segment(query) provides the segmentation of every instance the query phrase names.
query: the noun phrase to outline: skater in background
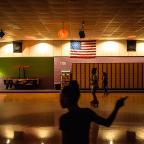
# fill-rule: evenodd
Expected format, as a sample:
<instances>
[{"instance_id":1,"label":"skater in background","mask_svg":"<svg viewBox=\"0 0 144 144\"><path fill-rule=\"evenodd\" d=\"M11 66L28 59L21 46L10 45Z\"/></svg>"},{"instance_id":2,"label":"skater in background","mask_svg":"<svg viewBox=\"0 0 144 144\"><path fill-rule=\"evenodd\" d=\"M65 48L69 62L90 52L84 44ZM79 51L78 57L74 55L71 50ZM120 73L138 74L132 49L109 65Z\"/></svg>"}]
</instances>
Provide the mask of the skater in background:
<instances>
[{"instance_id":1,"label":"skater in background","mask_svg":"<svg viewBox=\"0 0 144 144\"><path fill-rule=\"evenodd\" d=\"M90 102L91 104L91 106L96 107L98 107L99 103L98 98L97 100L96 92L98 88L98 79L97 68L92 68L91 75L91 90L93 98L94 99Z\"/></svg>"},{"instance_id":2,"label":"skater in background","mask_svg":"<svg viewBox=\"0 0 144 144\"><path fill-rule=\"evenodd\" d=\"M104 96L107 96L108 94L108 77L106 72L103 72L102 77L102 83L104 92Z\"/></svg>"}]
</instances>

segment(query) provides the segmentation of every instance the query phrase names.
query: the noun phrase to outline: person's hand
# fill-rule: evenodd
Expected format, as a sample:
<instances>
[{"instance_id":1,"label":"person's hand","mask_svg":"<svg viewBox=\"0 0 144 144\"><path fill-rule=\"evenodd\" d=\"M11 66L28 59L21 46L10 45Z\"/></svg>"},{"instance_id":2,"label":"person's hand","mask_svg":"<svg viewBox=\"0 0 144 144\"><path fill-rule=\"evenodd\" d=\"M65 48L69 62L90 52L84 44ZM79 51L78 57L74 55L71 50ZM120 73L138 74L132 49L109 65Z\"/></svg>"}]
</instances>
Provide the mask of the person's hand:
<instances>
[{"instance_id":1,"label":"person's hand","mask_svg":"<svg viewBox=\"0 0 144 144\"><path fill-rule=\"evenodd\" d=\"M124 96L126 97L123 97L118 100L117 99L116 106L118 108L119 108L123 106L125 101L128 97L129 96Z\"/></svg>"}]
</instances>

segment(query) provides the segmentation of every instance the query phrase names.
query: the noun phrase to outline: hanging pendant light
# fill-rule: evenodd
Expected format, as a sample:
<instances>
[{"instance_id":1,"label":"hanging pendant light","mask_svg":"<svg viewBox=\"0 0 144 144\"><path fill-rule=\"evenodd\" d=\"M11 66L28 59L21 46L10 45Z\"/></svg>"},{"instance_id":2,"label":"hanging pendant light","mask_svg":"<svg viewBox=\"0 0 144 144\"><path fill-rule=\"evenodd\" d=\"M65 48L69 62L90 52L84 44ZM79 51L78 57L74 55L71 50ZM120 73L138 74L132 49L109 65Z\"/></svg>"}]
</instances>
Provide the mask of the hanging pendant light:
<instances>
[{"instance_id":1,"label":"hanging pendant light","mask_svg":"<svg viewBox=\"0 0 144 144\"><path fill-rule=\"evenodd\" d=\"M85 38L85 34L84 29L85 22L83 20L82 23L79 33L79 37L81 38Z\"/></svg>"},{"instance_id":2,"label":"hanging pendant light","mask_svg":"<svg viewBox=\"0 0 144 144\"><path fill-rule=\"evenodd\" d=\"M0 38L3 38L5 34L1 28L0 34Z\"/></svg>"},{"instance_id":3,"label":"hanging pendant light","mask_svg":"<svg viewBox=\"0 0 144 144\"><path fill-rule=\"evenodd\" d=\"M62 39L63 39L67 38L68 34L68 32L64 27L64 22L63 25L62 30L61 28L58 32L58 37Z\"/></svg>"}]
</instances>

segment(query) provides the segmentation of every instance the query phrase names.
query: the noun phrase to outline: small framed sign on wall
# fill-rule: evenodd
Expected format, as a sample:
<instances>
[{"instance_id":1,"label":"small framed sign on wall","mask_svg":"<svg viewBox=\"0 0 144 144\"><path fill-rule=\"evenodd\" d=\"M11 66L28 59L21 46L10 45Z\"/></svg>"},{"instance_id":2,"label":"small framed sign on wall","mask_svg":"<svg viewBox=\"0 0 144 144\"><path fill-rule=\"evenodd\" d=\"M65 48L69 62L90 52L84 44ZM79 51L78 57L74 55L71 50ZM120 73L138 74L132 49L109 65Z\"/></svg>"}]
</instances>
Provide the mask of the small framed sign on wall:
<instances>
[{"instance_id":1,"label":"small framed sign on wall","mask_svg":"<svg viewBox=\"0 0 144 144\"><path fill-rule=\"evenodd\" d=\"M16 53L22 53L22 41L13 41L13 52Z\"/></svg>"}]
</instances>

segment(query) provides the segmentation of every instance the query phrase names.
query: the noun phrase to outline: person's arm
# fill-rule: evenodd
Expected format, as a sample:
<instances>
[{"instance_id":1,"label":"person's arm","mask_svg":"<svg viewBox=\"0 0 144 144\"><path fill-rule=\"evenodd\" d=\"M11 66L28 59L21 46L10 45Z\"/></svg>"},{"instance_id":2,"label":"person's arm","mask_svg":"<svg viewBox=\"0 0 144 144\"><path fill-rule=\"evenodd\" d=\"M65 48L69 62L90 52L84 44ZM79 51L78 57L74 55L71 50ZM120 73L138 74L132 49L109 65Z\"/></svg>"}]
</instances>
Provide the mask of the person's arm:
<instances>
[{"instance_id":1,"label":"person's arm","mask_svg":"<svg viewBox=\"0 0 144 144\"><path fill-rule=\"evenodd\" d=\"M110 127L113 122L119 110L124 104L124 103L127 98L128 97L124 97L122 98L121 98L117 101L113 111L112 112L107 119L104 118L97 115L94 119L94 123L95 122L98 124L109 127L109 125Z\"/></svg>"}]
</instances>

